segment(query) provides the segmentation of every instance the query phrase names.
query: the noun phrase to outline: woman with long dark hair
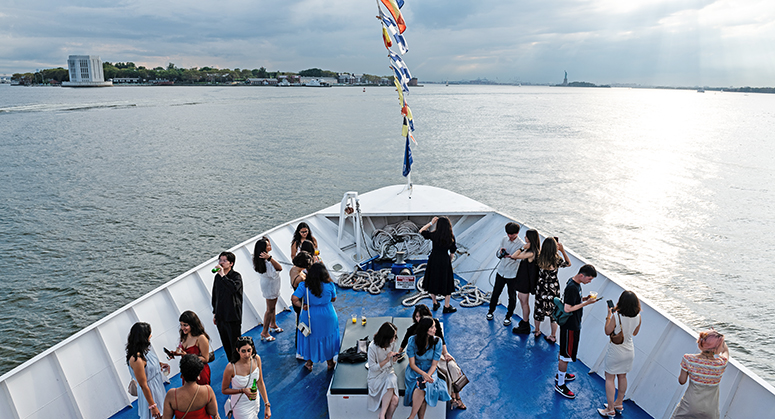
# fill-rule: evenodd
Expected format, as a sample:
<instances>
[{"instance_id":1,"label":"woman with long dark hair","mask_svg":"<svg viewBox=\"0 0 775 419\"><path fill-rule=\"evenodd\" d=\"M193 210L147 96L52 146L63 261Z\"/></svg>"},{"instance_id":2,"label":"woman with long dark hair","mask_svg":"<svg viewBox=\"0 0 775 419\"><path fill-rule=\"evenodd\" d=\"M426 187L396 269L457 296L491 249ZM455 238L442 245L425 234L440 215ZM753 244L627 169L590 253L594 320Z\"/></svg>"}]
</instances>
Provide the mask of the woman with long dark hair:
<instances>
[{"instance_id":1,"label":"woman with long dark hair","mask_svg":"<svg viewBox=\"0 0 775 419\"><path fill-rule=\"evenodd\" d=\"M448 363L455 362L455 358L448 352L446 343L440 322L439 320L434 318L435 328L435 336L441 340L442 346L441 356L439 360L438 367L439 373L444 377L450 377L451 375L449 370ZM425 317L433 317L430 310L424 303L416 305L412 316L413 324L408 328L400 345L399 353L403 353L408 344L410 337L416 335L418 324L421 319ZM452 380L445 380L448 392L451 397L453 407L464 410L468 407L462 402L459 392L456 392L452 384Z\"/></svg>"},{"instance_id":2,"label":"woman with long dark hair","mask_svg":"<svg viewBox=\"0 0 775 419\"><path fill-rule=\"evenodd\" d=\"M307 269L313 264L313 255L303 249L292 259L293 265L289 272L289 276L291 280L291 284L294 291L298 288L298 285L306 279ZM301 308L294 305L292 305L294 311L296 315L296 326L298 327L301 312ZM298 338L297 334L294 334L295 338L296 359L303 359L298 350Z\"/></svg>"},{"instance_id":3,"label":"woman with long dark hair","mask_svg":"<svg viewBox=\"0 0 775 419\"><path fill-rule=\"evenodd\" d=\"M540 253L540 239L537 231L533 229L529 229L525 234L525 244L512 257L520 261L516 276L515 286L518 296L518 300L522 309L522 319L517 327L512 328L513 333L527 334L530 333L529 319L530 313L529 298L530 294L535 294L539 273L539 269L537 265L537 258Z\"/></svg>"},{"instance_id":4,"label":"woman with long dark hair","mask_svg":"<svg viewBox=\"0 0 775 419\"><path fill-rule=\"evenodd\" d=\"M437 301L437 294L445 297L443 313L453 313L457 310L450 305L450 298L455 289L453 271L451 263L457 248L454 235L450 221L446 216L432 218L431 222L420 228L419 232L424 238L432 241L432 250L429 257L423 281L423 288L430 294L433 301L433 311L437 310L441 306ZM436 223L436 229L432 232L427 230Z\"/></svg>"},{"instance_id":5,"label":"woman with long dark hair","mask_svg":"<svg viewBox=\"0 0 775 419\"><path fill-rule=\"evenodd\" d=\"M368 374L367 378L368 390L367 409L373 412L379 410L378 419L391 419L398 404L398 390L397 377L393 368L399 354L396 350L395 345L397 338L397 330L395 325L389 322L384 322L374 337L373 341L369 344L367 357L368 361Z\"/></svg>"},{"instance_id":6,"label":"woman with long dark hair","mask_svg":"<svg viewBox=\"0 0 775 419\"><path fill-rule=\"evenodd\" d=\"M266 302L266 308L263 319L263 329L260 336L262 341L270 342L276 339L270 335L270 331L277 333L283 332L283 329L278 326L276 322L276 304L280 294L281 284L279 273L282 269L280 263L272 257L269 253L272 249L271 243L268 237L263 237L256 242L254 247L253 258L254 270L259 274L260 286Z\"/></svg>"},{"instance_id":7,"label":"woman with long dark hair","mask_svg":"<svg viewBox=\"0 0 775 419\"><path fill-rule=\"evenodd\" d=\"M258 393L264 401L264 418L269 419L271 415L271 406L263 377L263 369L261 359L256 353L255 346L251 337L247 336L240 336L235 342L235 350L236 362L228 364L224 370L222 381L222 394L229 395L228 408L232 409L234 419L256 419L260 409L258 403ZM252 391L252 387L255 382L257 391ZM227 408L225 414L229 413Z\"/></svg>"},{"instance_id":8,"label":"woman with long dark hair","mask_svg":"<svg viewBox=\"0 0 775 419\"><path fill-rule=\"evenodd\" d=\"M210 419L214 416L218 416L216 397L212 388L208 385L198 385L198 378L206 364L198 356L191 354L186 354L181 357L180 364L180 374L183 380L181 388L170 389L167 393L164 402L164 419L183 419Z\"/></svg>"},{"instance_id":9,"label":"woman with long dark hair","mask_svg":"<svg viewBox=\"0 0 775 419\"><path fill-rule=\"evenodd\" d=\"M169 365L159 361L154 351L150 350L151 327L148 323L138 322L133 325L128 336L126 348L126 360L129 367L130 374L137 384L138 394L138 411L140 419L160 419L163 412L163 403L165 396L164 380L162 370L169 371Z\"/></svg>"},{"instance_id":10,"label":"woman with long dark hair","mask_svg":"<svg viewBox=\"0 0 775 419\"><path fill-rule=\"evenodd\" d=\"M609 339L605 360L606 402L603 409L596 409L601 416L614 417L616 413L623 411L623 402L627 387L627 379L626 374L631 371L635 354L634 346L632 337L638 334L641 324L640 313L641 309L639 299L633 291L624 291L620 296L617 304L612 310L609 306L604 327L605 334L609 336L621 333L623 338L622 344L615 344ZM618 383L618 397L616 393L616 379Z\"/></svg>"},{"instance_id":11,"label":"woman with long dark hair","mask_svg":"<svg viewBox=\"0 0 775 419\"><path fill-rule=\"evenodd\" d=\"M209 337L195 312L188 310L182 313L179 318L180 326L180 342L177 348L173 354L180 356L188 354L192 354L198 357L204 364L202 371L198 376L197 383L201 385L209 385L211 372L208 364L209 360ZM183 380L185 383L185 376Z\"/></svg>"},{"instance_id":12,"label":"woman with long dark hair","mask_svg":"<svg viewBox=\"0 0 775 419\"><path fill-rule=\"evenodd\" d=\"M314 362L327 361L329 371L335 367L334 356L338 354L340 347L338 318L332 303L336 300L336 289L325 266L321 263L314 263L309 269L305 281L300 283L292 296L292 304L301 308L300 323L304 323L311 332L306 335L301 331L297 331L298 345L298 351L306 361L305 366L311 373Z\"/></svg>"},{"instance_id":13,"label":"woman with long dark hair","mask_svg":"<svg viewBox=\"0 0 775 419\"><path fill-rule=\"evenodd\" d=\"M544 338L551 343L556 343L556 333L558 326L551 318L550 316L553 311L555 306L553 302L554 297L560 297L560 287L558 279L558 272L559 268L572 266L570 260L562 244L556 241L555 238L549 237L544 240L537 258L537 263L539 270L538 282L536 288L534 313L535 327L534 334L536 338L541 337L540 324L546 317L550 317L551 335Z\"/></svg>"},{"instance_id":14,"label":"woman with long dark hair","mask_svg":"<svg viewBox=\"0 0 775 419\"><path fill-rule=\"evenodd\" d=\"M405 389L404 406L412 406L409 419L417 416L422 419L428 406L435 407L439 401L445 402L451 400L446 385L437 375L437 369L442 350L442 341L435 336L436 330L434 319L424 316L418 323L415 336L410 337L407 347L407 355L409 359L409 365L405 373Z\"/></svg>"},{"instance_id":15,"label":"woman with long dark hair","mask_svg":"<svg viewBox=\"0 0 775 419\"><path fill-rule=\"evenodd\" d=\"M312 234L311 230L308 224L304 222L302 222L297 225L291 244L291 257L292 259L296 256L297 252L301 250L301 246L304 241L311 241L314 246L314 249L318 249L318 244L316 239ZM312 252L314 255L314 251Z\"/></svg>"}]
</instances>

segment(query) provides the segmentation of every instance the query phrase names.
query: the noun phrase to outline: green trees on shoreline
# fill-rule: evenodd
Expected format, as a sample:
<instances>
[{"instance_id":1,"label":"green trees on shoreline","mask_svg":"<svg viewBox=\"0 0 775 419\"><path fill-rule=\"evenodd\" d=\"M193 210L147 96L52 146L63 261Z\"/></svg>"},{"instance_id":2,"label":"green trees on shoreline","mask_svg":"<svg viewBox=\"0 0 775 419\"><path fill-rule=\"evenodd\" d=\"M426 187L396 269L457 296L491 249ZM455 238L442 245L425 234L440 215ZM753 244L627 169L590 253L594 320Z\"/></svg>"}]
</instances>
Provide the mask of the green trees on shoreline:
<instances>
[{"instance_id":1,"label":"green trees on shoreline","mask_svg":"<svg viewBox=\"0 0 775 419\"><path fill-rule=\"evenodd\" d=\"M270 72L263 67L256 69L221 69L210 67L179 68L173 63L169 63L166 68L162 67L149 68L138 66L132 62L103 62L103 70L105 80L125 78L139 79L143 81L161 80L172 81L176 84L207 84L230 83L245 81L249 78L276 78L282 75L297 75L309 77L338 77L336 72L314 68L303 70L297 73L276 71ZM16 73L12 75L12 80L16 80L23 84L56 84L69 80L68 70L61 67L46 69L31 73ZM377 84L382 76L364 75L364 79Z\"/></svg>"}]
</instances>

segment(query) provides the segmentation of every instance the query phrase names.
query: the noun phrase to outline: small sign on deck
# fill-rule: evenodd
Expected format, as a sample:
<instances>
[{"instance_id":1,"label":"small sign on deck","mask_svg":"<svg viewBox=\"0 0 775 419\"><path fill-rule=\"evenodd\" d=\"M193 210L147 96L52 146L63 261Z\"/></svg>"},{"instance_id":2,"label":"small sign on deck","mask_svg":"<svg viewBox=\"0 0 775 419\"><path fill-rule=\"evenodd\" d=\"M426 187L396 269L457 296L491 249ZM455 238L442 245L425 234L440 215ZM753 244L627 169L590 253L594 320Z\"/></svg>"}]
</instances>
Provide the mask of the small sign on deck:
<instances>
[{"instance_id":1,"label":"small sign on deck","mask_svg":"<svg viewBox=\"0 0 775 419\"><path fill-rule=\"evenodd\" d=\"M396 289L415 289L415 282L416 276L412 275L395 275L396 284L395 285Z\"/></svg>"}]
</instances>

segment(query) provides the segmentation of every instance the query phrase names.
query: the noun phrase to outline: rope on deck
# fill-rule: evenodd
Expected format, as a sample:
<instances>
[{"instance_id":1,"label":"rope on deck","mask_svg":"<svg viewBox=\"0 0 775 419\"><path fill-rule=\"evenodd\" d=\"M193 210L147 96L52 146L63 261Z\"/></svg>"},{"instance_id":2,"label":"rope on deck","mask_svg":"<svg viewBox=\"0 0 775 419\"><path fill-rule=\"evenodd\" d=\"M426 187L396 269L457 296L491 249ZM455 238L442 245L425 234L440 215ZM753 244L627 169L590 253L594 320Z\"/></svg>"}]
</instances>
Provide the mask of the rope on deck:
<instances>
[{"instance_id":1,"label":"rope on deck","mask_svg":"<svg viewBox=\"0 0 775 419\"><path fill-rule=\"evenodd\" d=\"M408 257L412 255L427 255L430 251L430 241L426 239L419 234L419 229L416 224L409 220L405 220L395 224L387 225L382 229L376 229L372 235L372 248L380 253L381 258L385 258L394 259L397 251L405 251Z\"/></svg>"},{"instance_id":2,"label":"rope on deck","mask_svg":"<svg viewBox=\"0 0 775 419\"><path fill-rule=\"evenodd\" d=\"M374 295L380 294L386 282L391 271L391 268L385 268L378 271L371 270L361 271L357 271L350 273L343 273L338 280L338 285L343 288L351 288L356 291L366 291Z\"/></svg>"}]
</instances>

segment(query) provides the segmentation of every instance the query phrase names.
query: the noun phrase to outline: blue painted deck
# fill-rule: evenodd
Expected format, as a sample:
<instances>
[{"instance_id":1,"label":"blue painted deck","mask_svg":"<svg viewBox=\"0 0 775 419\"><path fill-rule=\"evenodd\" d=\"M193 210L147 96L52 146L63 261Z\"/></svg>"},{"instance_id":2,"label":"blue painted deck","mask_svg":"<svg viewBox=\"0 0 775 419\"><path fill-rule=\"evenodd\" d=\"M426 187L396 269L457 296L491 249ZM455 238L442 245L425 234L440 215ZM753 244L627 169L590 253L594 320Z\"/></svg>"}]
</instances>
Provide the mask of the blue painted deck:
<instances>
[{"instance_id":1,"label":"blue painted deck","mask_svg":"<svg viewBox=\"0 0 775 419\"><path fill-rule=\"evenodd\" d=\"M577 375L577 379L567 385L578 395L574 400L566 399L554 391L554 378L557 368L558 346L550 344L542 338L536 340L532 335L513 335L510 327L501 325L507 309L501 305L497 308L494 321L486 321L487 307L461 308L454 299L452 304L459 308L456 313L443 315L440 309L434 314L443 321L449 350L471 381L460 394L468 410L447 410L447 418L533 418L541 416L551 418L600 418L596 411L605 401L604 380L595 374L588 376L589 368L580 362L569 365L568 371ZM247 334L253 337L264 366L264 377L272 406L273 418L328 418L326 392L333 374L327 371L325 363L315 364L312 374L303 369L303 361L296 360L293 333L295 326L295 315L291 310L277 315L277 324L286 331L277 335L276 342L264 343L259 340L260 327L253 328ZM335 304L342 333L351 313L360 313L365 306L367 316L411 316L413 309L401 306L401 300L411 293L386 287L379 296L339 288ZM224 418L223 405L226 397L220 394L222 375L226 362L223 349L216 351L216 360L210 364L212 372L211 384L217 396L220 415ZM632 402L624 401L626 419L643 419L651 417ZM116 414L112 418L137 418L136 403ZM580 339L606 339L601 330L584 330ZM167 389L180 386L180 377L175 375ZM365 411L364 417L377 417ZM421 301L430 306L430 299ZM515 315L514 326L520 320Z\"/></svg>"}]
</instances>

